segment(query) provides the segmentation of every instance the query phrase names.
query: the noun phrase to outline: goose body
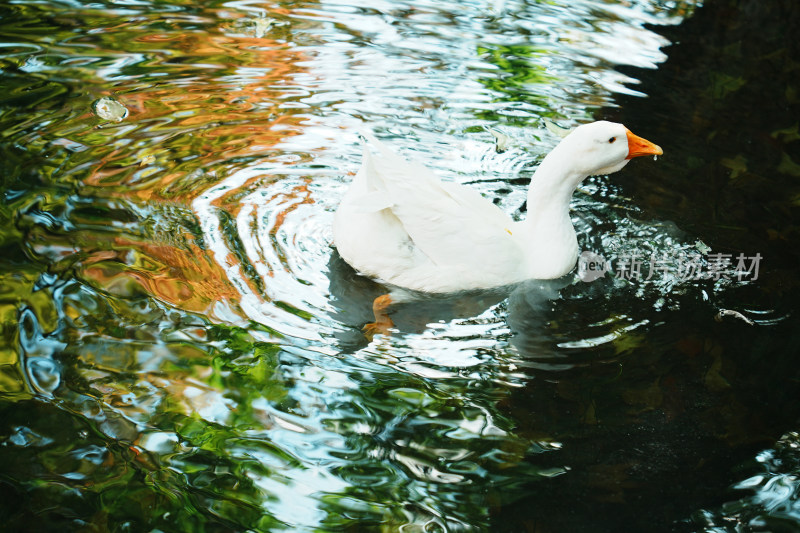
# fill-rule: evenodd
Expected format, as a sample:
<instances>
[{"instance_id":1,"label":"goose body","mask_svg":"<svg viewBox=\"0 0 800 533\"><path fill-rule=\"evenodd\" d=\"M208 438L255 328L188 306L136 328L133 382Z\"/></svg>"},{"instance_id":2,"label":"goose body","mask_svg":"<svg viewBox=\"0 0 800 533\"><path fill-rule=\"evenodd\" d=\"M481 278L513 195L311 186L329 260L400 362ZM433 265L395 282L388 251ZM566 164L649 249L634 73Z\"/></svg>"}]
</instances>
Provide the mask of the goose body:
<instances>
[{"instance_id":1,"label":"goose body","mask_svg":"<svg viewBox=\"0 0 800 533\"><path fill-rule=\"evenodd\" d=\"M580 126L563 139L544 159L532 179L527 202L528 217L522 221L514 221L493 203L469 187L441 181L425 167L403 159L371 135L366 137L379 153L374 156L365 144L362 165L335 214L333 230L335 246L343 259L360 273L390 285L430 293L445 293L498 287L533 279L551 279L560 277L573 270L578 254L577 238L569 213L570 200L578 184L589 175L617 172L635 156L663 153L659 147L633 134L620 124L602 121Z\"/></svg>"}]
</instances>

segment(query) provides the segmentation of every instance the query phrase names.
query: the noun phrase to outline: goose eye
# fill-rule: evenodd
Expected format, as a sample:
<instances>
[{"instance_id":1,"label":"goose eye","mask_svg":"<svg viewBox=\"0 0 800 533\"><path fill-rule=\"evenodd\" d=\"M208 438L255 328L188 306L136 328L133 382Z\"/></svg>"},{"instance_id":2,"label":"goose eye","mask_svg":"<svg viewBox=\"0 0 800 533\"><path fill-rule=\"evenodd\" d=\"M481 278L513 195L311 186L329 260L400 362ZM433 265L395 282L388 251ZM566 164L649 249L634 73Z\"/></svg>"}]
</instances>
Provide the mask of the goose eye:
<instances>
[{"instance_id":1,"label":"goose eye","mask_svg":"<svg viewBox=\"0 0 800 533\"><path fill-rule=\"evenodd\" d=\"M608 143L611 144L615 142L616 141L616 137L612 137L608 139Z\"/></svg>"}]
</instances>

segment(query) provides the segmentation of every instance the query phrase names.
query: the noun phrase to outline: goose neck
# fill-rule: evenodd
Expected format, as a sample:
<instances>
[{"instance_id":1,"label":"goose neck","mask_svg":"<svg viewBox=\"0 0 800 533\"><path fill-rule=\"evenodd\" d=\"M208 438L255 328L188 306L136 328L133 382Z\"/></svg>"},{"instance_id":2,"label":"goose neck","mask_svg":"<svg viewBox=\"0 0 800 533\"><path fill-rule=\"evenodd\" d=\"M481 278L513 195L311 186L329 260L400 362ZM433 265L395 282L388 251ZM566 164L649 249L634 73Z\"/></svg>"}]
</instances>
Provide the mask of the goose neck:
<instances>
[{"instance_id":1,"label":"goose neck","mask_svg":"<svg viewBox=\"0 0 800 533\"><path fill-rule=\"evenodd\" d=\"M557 148L547 156L536 171L532 179L528 194L527 205L529 215L537 218L541 216L555 217L559 218L568 213L572 196L577 186L585 176L573 169L568 159Z\"/></svg>"}]
</instances>

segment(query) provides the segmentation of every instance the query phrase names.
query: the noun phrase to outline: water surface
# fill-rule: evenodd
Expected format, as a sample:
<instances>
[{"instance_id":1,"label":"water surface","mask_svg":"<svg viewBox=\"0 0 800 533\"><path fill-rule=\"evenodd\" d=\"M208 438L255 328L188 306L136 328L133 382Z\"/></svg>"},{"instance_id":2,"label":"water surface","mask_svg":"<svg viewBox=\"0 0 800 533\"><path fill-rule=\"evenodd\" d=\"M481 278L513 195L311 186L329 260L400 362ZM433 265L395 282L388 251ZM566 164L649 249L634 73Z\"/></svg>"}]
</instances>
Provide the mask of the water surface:
<instances>
[{"instance_id":1,"label":"water surface","mask_svg":"<svg viewBox=\"0 0 800 533\"><path fill-rule=\"evenodd\" d=\"M625 2L424 1L371 3L367 8L346 0L315 2L15 2L0 8L0 120L2 124L2 363L0 367L3 518L14 528L133 531L329 531L594 530L692 528L692 514L722 503L736 466L766 446L791 413L768 417L750 395L747 361L730 357L729 346L753 340L745 322L714 322L719 307L734 307L755 322L766 343L783 329L789 311L746 296L754 284L731 279L685 280L668 268L645 280L608 276L589 284L572 278L561 288L531 282L508 294L473 295L403 306L395 314L398 332L368 340L361 331L382 288L349 270L330 247L332 215L361 159L357 129L366 125L401 154L420 161L448 180L470 184L516 217L523 216L527 184L537 163L559 141L542 122L547 118L567 127L610 113L620 97L646 99L634 74L658 68L669 40L655 31L691 18L699 2ZM581 246L615 260L636 249L648 258L710 253L678 220L649 218L612 178L592 177L578 190L572 208ZM636 161L623 171L632 179L662 162ZM625 118L630 128L645 136L635 115ZM492 130L511 141L499 152Z\"/></svg>"}]
</instances>

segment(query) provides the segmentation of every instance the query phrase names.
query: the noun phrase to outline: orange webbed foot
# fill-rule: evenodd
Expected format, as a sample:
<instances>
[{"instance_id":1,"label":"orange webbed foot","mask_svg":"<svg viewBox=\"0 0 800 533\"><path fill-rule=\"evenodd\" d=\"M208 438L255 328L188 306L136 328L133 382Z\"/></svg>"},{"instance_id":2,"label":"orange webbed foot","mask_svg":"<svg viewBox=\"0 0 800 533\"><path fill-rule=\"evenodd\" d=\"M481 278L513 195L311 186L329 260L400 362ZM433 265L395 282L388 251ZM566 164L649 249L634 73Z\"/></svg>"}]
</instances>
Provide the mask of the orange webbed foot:
<instances>
[{"instance_id":1,"label":"orange webbed foot","mask_svg":"<svg viewBox=\"0 0 800 533\"><path fill-rule=\"evenodd\" d=\"M366 324L363 329L364 334L367 339L371 341L376 334L389 335L391 329L394 325L386 310L393 302L389 295L387 294L376 298L373 303L373 310L375 318L375 322Z\"/></svg>"}]
</instances>

